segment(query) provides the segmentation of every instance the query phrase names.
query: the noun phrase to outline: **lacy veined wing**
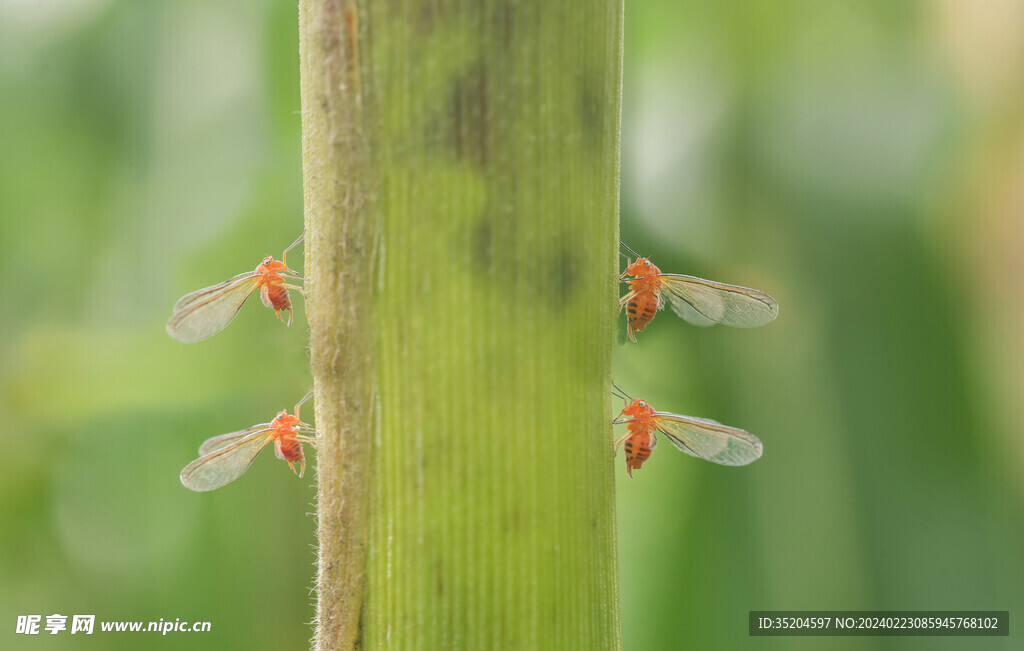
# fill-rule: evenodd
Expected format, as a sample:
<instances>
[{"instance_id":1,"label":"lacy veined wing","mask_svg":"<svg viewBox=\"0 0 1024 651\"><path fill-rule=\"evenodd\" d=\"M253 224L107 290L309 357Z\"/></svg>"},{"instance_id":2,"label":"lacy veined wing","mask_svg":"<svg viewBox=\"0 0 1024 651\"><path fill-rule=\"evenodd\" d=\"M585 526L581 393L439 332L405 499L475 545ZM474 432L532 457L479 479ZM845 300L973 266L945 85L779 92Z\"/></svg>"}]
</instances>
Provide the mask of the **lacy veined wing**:
<instances>
[{"instance_id":1,"label":"lacy veined wing","mask_svg":"<svg viewBox=\"0 0 1024 651\"><path fill-rule=\"evenodd\" d=\"M262 423L243 430L222 434L208 439L202 443L199 449L199 456L202 457L216 450L223 448L244 437L255 432L265 431L272 428L271 423Z\"/></svg>"},{"instance_id":2,"label":"lacy veined wing","mask_svg":"<svg viewBox=\"0 0 1024 651\"><path fill-rule=\"evenodd\" d=\"M244 303L255 290L260 276L254 272L246 272L221 283L187 294L177 301L173 308L173 314L166 326L167 333L176 340L186 343L194 343L210 337L226 327L234 318Z\"/></svg>"},{"instance_id":3,"label":"lacy veined wing","mask_svg":"<svg viewBox=\"0 0 1024 651\"><path fill-rule=\"evenodd\" d=\"M772 297L758 290L677 274L662 274L658 276L662 283L663 299L667 299L676 314L693 325L706 326L717 323L733 327L756 327L764 325L776 318L778 314L778 304Z\"/></svg>"},{"instance_id":4,"label":"lacy veined wing","mask_svg":"<svg viewBox=\"0 0 1024 651\"><path fill-rule=\"evenodd\" d=\"M201 492L210 491L221 487L235 480L247 470L262 450L273 440L271 434L275 430L268 424L250 429L223 435L207 440L200 448L201 457L185 466L180 475L181 483L189 489ZM204 453L204 449L211 449L211 452Z\"/></svg>"},{"instance_id":5,"label":"lacy veined wing","mask_svg":"<svg viewBox=\"0 0 1024 651\"><path fill-rule=\"evenodd\" d=\"M726 426L713 420L679 415L667 412L657 412L653 415L656 429L663 434L679 449L693 456L726 466L740 466L749 464L761 457L762 445L759 439L746 431Z\"/></svg>"}]
</instances>

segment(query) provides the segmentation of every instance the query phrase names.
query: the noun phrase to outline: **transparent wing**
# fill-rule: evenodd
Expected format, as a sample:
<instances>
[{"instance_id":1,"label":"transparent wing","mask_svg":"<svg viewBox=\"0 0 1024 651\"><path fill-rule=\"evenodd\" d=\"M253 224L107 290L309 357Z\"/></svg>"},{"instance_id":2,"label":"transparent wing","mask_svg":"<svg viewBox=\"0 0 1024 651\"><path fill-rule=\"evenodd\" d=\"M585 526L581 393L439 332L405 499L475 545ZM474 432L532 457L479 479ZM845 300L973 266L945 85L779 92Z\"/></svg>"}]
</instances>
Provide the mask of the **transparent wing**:
<instances>
[{"instance_id":1,"label":"transparent wing","mask_svg":"<svg viewBox=\"0 0 1024 651\"><path fill-rule=\"evenodd\" d=\"M719 464L731 466L747 465L761 457L763 444L756 437L743 430L726 426L713 420L679 415L666 412L655 412L656 428L663 434L679 449L694 456Z\"/></svg>"},{"instance_id":2,"label":"transparent wing","mask_svg":"<svg viewBox=\"0 0 1024 651\"><path fill-rule=\"evenodd\" d=\"M778 315L778 304L772 297L758 290L701 279L696 277L673 274L663 274L659 277L662 281L663 293L678 316L695 325L706 326L708 321L735 327L757 327L772 321Z\"/></svg>"},{"instance_id":3,"label":"transparent wing","mask_svg":"<svg viewBox=\"0 0 1024 651\"><path fill-rule=\"evenodd\" d=\"M204 455L187 465L181 472L180 479L184 486L195 491L209 491L224 486L237 478L246 471L256 457L273 438L267 433L274 431L268 427L253 432L232 444Z\"/></svg>"},{"instance_id":4,"label":"transparent wing","mask_svg":"<svg viewBox=\"0 0 1024 651\"><path fill-rule=\"evenodd\" d=\"M222 291L240 281L244 279L255 279L255 273L251 271L239 274L227 280L212 286L206 287L187 294L181 297L172 308L172 312L178 312L210 294L218 291Z\"/></svg>"},{"instance_id":5,"label":"transparent wing","mask_svg":"<svg viewBox=\"0 0 1024 651\"><path fill-rule=\"evenodd\" d=\"M213 437L203 442L199 449L199 455L204 456L216 450L223 448L236 441L252 433L259 431L265 431L270 428L270 423L263 423L243 430L228 433Z\"/></svg>"},{"instance_id":6,"label":"transparent wing","mask_svg":"<svg viewBox=\"0 0 1024 651\"><path fill-rule=\"evenodd\" d=\"M190 343L205 339L220 331L231 322L243 304L256 288L257 275L250 272L235 277L217 285L198 290L182 297L174 306L174 312L166 327L168 334L181 342Z\"/></svg>"},{"instance_id":7,"label":"transparent wing","mask_svg":"<svg viewBox=\"0 0 1024 651\"><path fill-rule=\"evenodd\" d=\"M716 325L716 322L704 316L688 303L684 300L679 299L669 292L663 294L668 294L670 303L674 312L679 316L692 325L700 327L708 327Z\"/></svg>"}]
</instances>

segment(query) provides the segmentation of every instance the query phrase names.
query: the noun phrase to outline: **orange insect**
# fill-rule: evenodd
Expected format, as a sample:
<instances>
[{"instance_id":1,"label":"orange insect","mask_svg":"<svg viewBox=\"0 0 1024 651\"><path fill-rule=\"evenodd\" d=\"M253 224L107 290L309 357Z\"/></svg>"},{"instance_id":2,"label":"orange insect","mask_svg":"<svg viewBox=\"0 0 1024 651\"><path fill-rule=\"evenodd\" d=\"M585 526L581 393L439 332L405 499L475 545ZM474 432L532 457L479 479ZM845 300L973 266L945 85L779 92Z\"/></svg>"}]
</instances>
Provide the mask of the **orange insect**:
<instances>
[{"instance_id":1,"label":"orange insect","mask_svg":"<svg viewBox=\"0 0 1024 651\"><path fill-rule=\"evenodd\" d=\"M764 292L744 287L715 282L691 276L663 273L646 258L640 257L628 247L620 242L624 248L637 258L620 276L620 281L629 283L630 291L620 299L620 310L626 307L629 338L635 342L635 332L642 331L664 305L666 297L677 315L694 325L707 326L717 323L735 327L755 327L763 325L777 317L778 303Z\"/></svg>"},{"instance_id":2,"label":"orange insect","mask_svg":"<svg viewBox=\"0 0 1024 651\"><path fill-rule=\"evenodd\" d=\"M639 469L650 456L657 442L655 432L659 432L666 437L679 449L689 454L721 465L736 466L746 465L760 458L763 444L756 437L743 430L722 425L716 421L656 411L643 400L631 398L615 386L615 395L625 400L626 404L613 423L626 425L628 432L615 441L616 451L621 444L625 450L627 472L632 479L632 469Z\"/></svg>"},{"instance_id":3,"label":"orange insect","mask_svg":"<svg viewBox=\"0 0 1024 651\"><path fill-rule=\"evenodd\" d=\"M315 447L316 430L299 419L300 406L313 396L312 389L294 408L294 415L288 414L287 410L280 411L270 423L264 423L239 431L220 435L206 440L199 448L200 457L187 465L179 475L183 486L195 491L210 491L232 482L246 471L260 452L273 440L276 457L288 462L292 470L300 477L304 475L305 461L302 444L307 443ZM299 463L299 469L296 473L294 463Z\"/></svg>"},{"instance_id":4,"label":"orange insect","mask_svg":"<svg viewBox=\"0 0 1024 651\"><path fill-rule=\"evenodd\" d=\"M305 239L303 234L285 250L280 262L267 255L254 271L240 274L224 282L192 292L179 299L173 308L173 314L166 326L168 334L176 340L187 343L200 341L217 333L229 324L252 293L259 289L262 302L267 307L273 309L283 323L281 312L287 310L289 314L288 327L292 324L293 310L288 290L294 289L304 296L303 288L288 282L304 280L286 265L287 253Z\"/></svg>"}]
</instances>

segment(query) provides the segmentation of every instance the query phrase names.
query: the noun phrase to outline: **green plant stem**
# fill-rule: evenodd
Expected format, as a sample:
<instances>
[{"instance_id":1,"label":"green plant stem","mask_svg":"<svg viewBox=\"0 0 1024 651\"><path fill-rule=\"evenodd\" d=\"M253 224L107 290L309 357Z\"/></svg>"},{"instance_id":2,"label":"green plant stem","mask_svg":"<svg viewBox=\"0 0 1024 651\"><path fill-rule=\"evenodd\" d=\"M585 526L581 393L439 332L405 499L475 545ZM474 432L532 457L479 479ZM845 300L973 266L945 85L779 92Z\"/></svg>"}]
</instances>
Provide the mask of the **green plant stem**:
<instances>
[{"instance_id":1,"label":"green plant stem","mask_svg":"<svg viewBox=\"0 0 1024 651\"><path fill-rule=\"evenodd\" d=\"M358 57L355 48L355 5L354 1L300 1L300 42L305 212L306 216L306 295L311 334L311 359L316 399L318 499L318 554L316 646L321 649L352 649L357 644L364 591L370 476L370 445L375 385L372 324L372 274L378 225L373 196L374 173L368 157Z\"/></svg>"},{"instance_id":2,"label":"green plant stem","mask_svg":"<svg viewBox=\"0 0 1024 651\"><path fill-rule=\"evenodd\" d=\"M621 66L622 0L580 5L535 0L418 2L398 0L301 1L300 8L308 285L312 360L317 399L320 558L317 644L322 648L618 648L619 642L609 384L616 300L618 171Z\"/></svg>"}]
</instances>

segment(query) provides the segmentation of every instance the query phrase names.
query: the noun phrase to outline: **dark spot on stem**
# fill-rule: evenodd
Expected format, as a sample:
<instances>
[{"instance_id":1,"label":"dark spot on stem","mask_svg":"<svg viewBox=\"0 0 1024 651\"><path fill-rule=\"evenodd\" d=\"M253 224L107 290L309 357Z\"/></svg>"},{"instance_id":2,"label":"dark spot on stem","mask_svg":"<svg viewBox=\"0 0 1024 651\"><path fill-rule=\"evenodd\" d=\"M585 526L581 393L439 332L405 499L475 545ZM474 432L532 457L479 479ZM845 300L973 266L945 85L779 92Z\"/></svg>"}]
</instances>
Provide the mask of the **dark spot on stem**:
<instances>
[{"instance_id":1,"label":"dark spot on stem","mask_svg":"<svg viewBox=\"0 0 1024 651\"><path fill-rule=\"evenodd\" d=\"M447 103L448 125L451 130L450 137L446 139L456 157L482 167L486 166L490 156L490 120L488 96L488 79L484 67L478 64L456 77L449 90Z\"/></svg>"},{"instance_id":2,"label":"dark spot on stem","mask_svg":"<svg viewBox=\"0 0 1024 651\"><path fill-rule=\"evenodd\" d=\"M492 15L496 33L496 42L503 50L507 51L512 44L516 21L515 8L512 2L499 2L494 8Z\"/></svg>"},{"instance_id":3,"label":"dark spot on stem","mask_svg":"<svg viewBox=\"0 0 1024 651\"><path fill-rule=\"evenodd\" d=\"M579 104L581 124L585 143L597 149L603 148L605 139L605 131L603 127L603 114L604 104L602 100L603 94L597 91L590 82L589 75L583 75L579 91Z\"/></svg>"},{"instance_id":4,"label":"dark spot on stem","mask_svg":"<svg viewBox=\"0 0 1024 651\"><path fill-rule=\"evenodd\" d=\"M580 264L576 249L562 246L558 252L548 259L544 267L545 272L542 286L547 299L554 309L561 309L570 301L576 289Z\"/></svg>"},{"instance_id":5,"label":"dark spot on stem","mask_svg":"<svg viewBox=\"0 0 1024 651\"><path fill-rule=\"evenodd\" d=\"M434 3L424 2L418 3L417 26L422 33L428 33L434 31L436 25L440 17L438 8Z\"/></svg>"}]
</instances>

